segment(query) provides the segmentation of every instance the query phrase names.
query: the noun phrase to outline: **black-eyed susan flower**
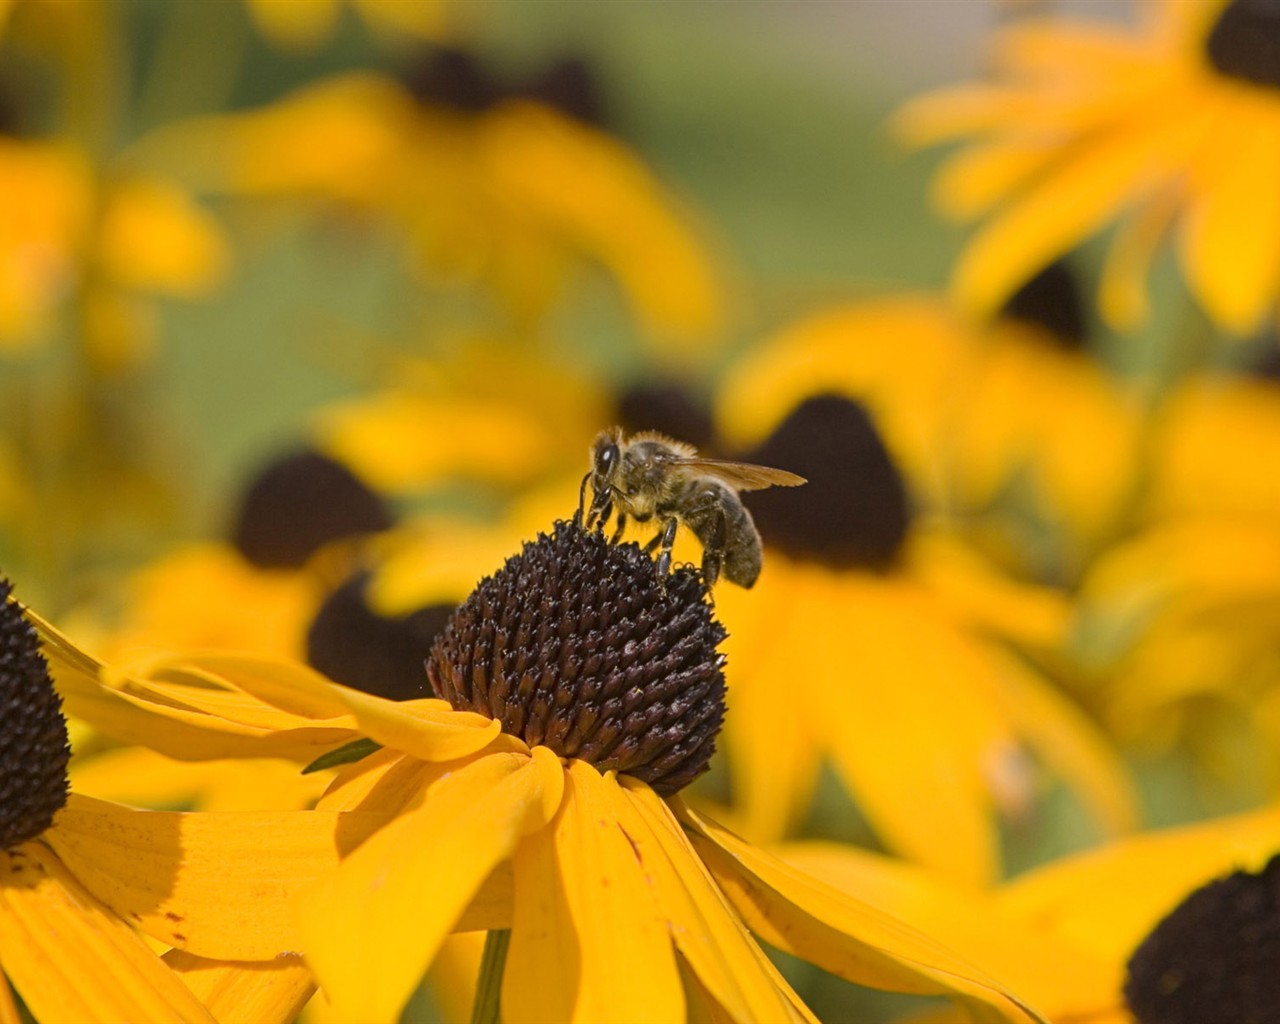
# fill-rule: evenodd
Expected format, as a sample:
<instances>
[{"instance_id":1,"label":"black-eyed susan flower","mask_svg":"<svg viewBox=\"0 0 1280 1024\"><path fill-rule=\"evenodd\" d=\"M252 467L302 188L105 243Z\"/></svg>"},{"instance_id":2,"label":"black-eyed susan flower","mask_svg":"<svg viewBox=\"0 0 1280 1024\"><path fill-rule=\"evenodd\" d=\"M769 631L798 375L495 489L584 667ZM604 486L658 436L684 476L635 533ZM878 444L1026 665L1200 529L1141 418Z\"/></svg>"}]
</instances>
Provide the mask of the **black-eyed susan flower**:
<instances>
[{"instance_id":1,"label":"black-eyed susan flower","mask_svg":"<svg viewBox=\"0 0 1280 1024\"><path fill-rule=\"evenodd\" d=\"M217 875L221 905L193 907L178 924L165 918L168 903L215 881L200 830L187 817L152 813L114 843L132 853L175 829L191 863L161 894L144 885L109 896L150 931L195 953L220 956L301 950L316 973L333 1013L344 1020L395 1020L445 936L453 929L507 930L504 970L489 969L480 998L501 1000L502 1020L683 1020L697 1005L736 1020L808 1019L807 1011L747 931L850 980L904 991L946 994L990 1019L1036 1019L942 946L764 854L688 808L673 793L705 768L724 709L720 628L694 570L679 569L660 587L652 560L638 549L561 522L478 585L433 647L428 676L442 699L395 703L328 683L299 666L223 654L159 659L143 674L104 673L115 689L122 728L126 712L168 715L176 728L168 740L194 757L248 750L345 750L359 736L373 752L345 768L315 811L242 819L258 832L255 858L227 852ZM55 666L71 705L93 693L85 680L104 677L102 666L63 656ZM78 836L61 851L89 871L102 851L90 836Z\"/></svg>"},{"instance_id":2,"label":"black-eyed susan flower","mask_svg":"<svg viewBox=\"0 0 1280 1024\"><path fill-rule=\"evenodd\" d=\"M999 822L1029 813L1041 780L1037 760L1070 787L1104 830L1124 830L1134 822L1134 807L1123 767L1093 723L1013 648L1045 656L1060 644L1068 612L1059 593L1013 582L949 536L920 524L906 483L865 408L841 394L822 394L802 400L746 459L799 473L810 482L805 488L746 496L765 545L764 569L753 591L721 587L716 602L732 634L730 690L735 712L726 731L730 764L750 834L777 839L802 820L822 761L830 762L877 835L893 850L971 882L990 882L1000 873ZM786 717L776 714L776 680L781 675L802 679L806 697Z\"/></svg>"},{"instance_id":3,"label":"black-eyed susan flower","mask_svg":"<svg viewBox=\"0 0 1280 1024\"><path fill-rule=\"evenodd\" d=\"M1025 284L995 318L982 325L964 322L944 297L922 293L859 301L808 315L767 340L731 368L717 395L717 422L731 444L740 449L757 445L803 396L826 392L846 395L864 405L880 424L921 506L950 513L978 543L1025 574L1041 578L1072 578L1089 555L1116 531L1132 498L1141 424L1135 402L1088 351L1088 327L1070 269L1057 264Z\"/></svg>"},{"instance_id":4,"label":"black-eyed susan flower","mask_svg":"<svg viewBox=\"0 0 1280 1024\"><path fill-rule=\"evenodd\" d=\"M1035 271L1112 224L1118 224L1103 271L1098 304L1105 320L1118 327L1134 326L1148 313L1144 279L1154 254L1171 238L1190 290L1217 323L1233 333L1246 334L1274 312L1280 287L1280 205L1270 184L1280 172L1280 79L1275 72L1276 18L1267 0L1209 0L1200 4L1166 0L1142 5L1134 27L1060 17L1026 20L999 30L994 41L991 80L947 89L912 102L897 116L898 131L915 145L963 139L969 145L945 164L935 183L934 198L943 212L964 220L986 218L953 271L953 294L964 309L989 314Z\"/></svg>"},{"instance_id":5,"label":"black-eyed susan flower","mask_svg":"<svg viewBox=\"0 0 1280 1024\"><path fill-rule=\"evenodd\" d=\"M1276 853L1280 846L1280 811L1270 809L1139 835L1042 865L987 893L968 890L923 869L832 843L795 843L778 850L785 861L889 913L909 919L967 955L1052 1021L1094 1024L1188 1024L1192 1022L1268 1020L1280 997L1273 968L1280 916ZM928 1019L946 1024L964 1019L946 1011Z\"/></svg>"},{"instance_id":6,"label":"black-eyed susan flower","mask_svg":"<svg viewBox=\"0 0 1280 1024\"><path fill-rule=\"evenodd\" d=\"M308 628L327 593L353 569L359 542L392 526L392 516L384 500L342 463L307 448L275 458L259 469L245 488L227 530L227 541L195 542L176 549L135 573L116 594L107 595L119 608L86 608L76 615L73 631L111 662L145 649L232 649L297 658L303 655Z\"/></svg>"},{"instance_id":7,"label":"black-eyed susan flower","mask_svg":"<svg viewBox=\"0 0 1280 1024\"><path fill-rule=\"evenodd\" d=\"M134 931L133 922L114 913L87 890L76 871L55 852L63 831L76 832L66 772L69 754L67 726L35 633L4 580L0 585L0 759L0 1017L19 1021L8 987L11 983L36 1021L176 1020L209 1023L227 1013L256 1015L261 1020L289 1021L309 995L312 981L299 960L249 968L189 958L187 968L219 981L221 992L207 986L188 986ZM112 827L128 821L130 809L102 803L97 837L110 837ZM182 852L173 846L152 849L156 867L180 871ZM112 885L108 867L99 881L108 891Z\"/></svg>"}]
</instances>

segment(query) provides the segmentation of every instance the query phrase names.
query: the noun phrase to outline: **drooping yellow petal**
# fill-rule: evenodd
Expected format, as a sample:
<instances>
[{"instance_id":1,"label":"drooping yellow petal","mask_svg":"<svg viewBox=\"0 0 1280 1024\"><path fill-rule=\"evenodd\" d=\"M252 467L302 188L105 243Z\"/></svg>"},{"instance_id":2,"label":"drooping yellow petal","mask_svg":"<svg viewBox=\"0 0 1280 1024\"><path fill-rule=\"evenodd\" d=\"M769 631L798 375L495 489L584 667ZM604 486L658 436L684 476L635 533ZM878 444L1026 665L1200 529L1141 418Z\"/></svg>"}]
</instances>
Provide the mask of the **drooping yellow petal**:
<instances>
[{"instance_id":1,"label":"drooping yellow petal","mask_svg":"<svg viewBox=\"0 0 1280 1024\"><path fill-rule=\"evenodd\" d=\"M622 777L614 808L622 829L634 847L659 912L667 919L675 944L704 987L734 1021L766 1024L791 1019L791 1003L761 964L759 949L717 886L666 805L645 784Z\"/></svg>"},{"instance_id":2,"label":"drooping yellow petal","mask_svg":"<svg viewBox=\"0 0 1280 1024\"><path fill-rule=\"evenodd\" d=\"M1058 861L1022 875L998 892L1002 908L1034 921L1117 966L1117 985L1120 968L1147 933L1191 891L1212 879L1238 869L1257 871L1280 847L1280 807L1272 806L1265 810L1127 838L1086 853Z\"/></svg>"},{"instance_id":3,"label":"drooping yellow petal","mask_svg":"<svg viewBox=\"0 0 1280 1024\"><path fill-rule=\"evenodd\" d=\"M989 976L935 940L867 904L829 887L738 838L707 819L701 818L676 797L670 800L681 821L691 829L692 844L751 929L770 943L856 983L903 992L950 995L986 1009L1002 1020L1021 1024L1042 1019Z\"/></svg>"},{"instance_id":4,"label":"drooping yellow petal","mask_svg":"<svg viewBox=\"0 0 1280 1024\"><path fill-rule=\"evenodd\" d=\"M149 1021L176 1021L214 1024L212 1015L130 928L83 889L53 853L35 841L0 855L0 964L37 1020L90 1022Z\"/></svg>"},{"instance_id":5,"label":"drooping yellow petal","mask_svg":"<svg viewBox=\"0 0 1280 1024\"><path fill-rule=\"evenodd\" d=\"M189 808L203 810L292 810L312 806L321 795L332 773L319 771L304 776L298 763L279 760L239 759L198 762L172 760L144 747L123 747L73 761L70 773L75 793L118 803L161 809Z\"/></svg>"},{"instance_id":6,"label":"drooping yellow petal","mask_svg":"<svg viewBox=\"0 0 1280 1024\"><path fill-rule=\"evenodd\" d=\"M999 849L990 776L1017 741L991 694L998 681L998 669L978 640L959 627L933 597L907 579L848 572L805 598L813 616L832 635L842 638L841 670L829 669L809 684L819 686L812 723L843 781L878 834L895 850L974 884L989 882L998 875Z\"/></svg>"},{"instance_id":7,"label":"drooping yellow petal","mask_svg":"<svg viewBox=\"0 0 1280 1024\"><path fill-rule=\"evenodd\" d=\"M421 806L402 815L345 859L341 867L297 900L296 908L305 950L337 1018L368 1024L396 1019L447 934L494 867L512 854L522 837L546 825L557 809L563 792L563 770L557 757L541 746L530 755L506 753L485 756L439 779Z\"/></svg>"},{"instance_id":8,"label":"drooping yellow petal","mask_svg":"<svg viewBox=\"0 0 1280 1024\"><path fill-rule=\"evenodd\" d=\"M935 940L959 951L1021 998L1040 1008L1051 1020L1093 1019L1090 1014L1117 996L1114 966L1033 923L1004 911L989 892L965 889L926 869L849 846L827 842L797 842L776 849L777 855L803 872L919 929Z\"/></svg>"},{"instance_id":9,"label":"drooping yellow petal","mask_svg":"<svg viewBox=\"0 0 1280 1024\"><path fill-rule=\"evenodd\" d=\"M356 812L339 813L316 811L188 813L137 811L73 794L44 837L90 892L121 916L166 943L206 957L231 960L269 960L282 953L301 951L301 942L291 916L289 900L308 884L338 868L340 836L366 837L386 822L385 816Z\"/></svg>"},{"instance_id":10,"label":"drooping yellow petal","mask_svg":"<svg viewBox=\"0 0 1280 1024\"><path fill-rule=\"evenodd\" d=\"M174 971L209 1010L220 1024L291 1024L315 991L315 984L310 971L300 956L278 957L268 962L243 963L208 960L175 948L161 958Z\"/></svg>"},{"instance_id":11,"label":"drooping yellow petal","mask_svg":"<svg viewBox=\"0 0 1280 1024\"><path fill-rule=\"evenodd\" d=\"M1179 104L1177 97L1166 96L1143 113L1147 120L1138 131L1119 130L1097 141L1038 180L1029 191L1005 208L971 240L957 264L952 277L952 292L961 307L977 315L990 315L1023 282L1062 253L1088 237L1136 195L1149 190L1161 174L1171 178L1203 136L1205 111Z\"/></svg>"},{"instance_id":12,"label":"drooping yellow petal","mask_svg":"<svg viewBox=\"0 0 1280 1024\"><path fill-rule=\"evenodd\" d=\"M295 50L308 50L316 48L331 35L337 23L340 12L338 0L246 0L247 10L260 30L278 45Z\"/></svg>"},{"instance_id":13,"label":"drooping yellow petal","mask_svg":"<svg viewBox=\"0 0 1280 1024\"><path fill-rule=\"evenodd\" d=\"M1202 158L1207 165L1199 179L1193 178L1194 197L1185 219L1178 249L1189 284L1215 320L1236 334L1246 334L1256 328L1264 312L1273 305L1280 283L1280 191L1274 187L1280 176L1280 111L1270 95L1249 102L1242 90L1232 107L1224 109L1219 128Z\"/></svg>"},{"instance_id":14,"label":"drooping yellow petal","mask_svg":"<svg viewBox=\"0 0 1280 1024\"><path fill-rule=\"evenodd\" d=\"M779 839L802 819L810 804L821 761L810 723L804 714L778 715L776 682L795 673L794 648L796 633L775 617L782 608L806 635L812 624L806 618L805 594L808 574L777 572L767 564L755 589L727 588L717 596L717 614L730 633L722 648L727 658L728 703L732 708L723 737L735 778L735 796L744 818L744 826L751 838L764 842Z\"/></svg>"},{"instance_id":15,"label":"drooping yellow petal","mask_svg":"<svg viewBox=\"0 0 1280 1024\"><path fill-rule=\"evenodd\" d=\"M572 760L566 773L564 800L551 826L528 835L514 854L515 902L511 942L502 989L503 1020L511 1024L537 1024L545 1020L590 1022L606 1020L672 1021L684 1018L683 993L665 920L659 916L635 853L612 808L618 799L616 782L582 761Z\"/></svg>"},{"instance_id":16,"label":"drooping yellow petal","mask_svg":"<svg viewBox=\"0 0 1280 1024\"><path fill-rule=\"evenodd\" d=\"M385 746L428 761L447 761L474 754L488 745L501 730L499 722L470 713L454 711L446 702L437 700L392 701L332 683L319 673L299 663L269 660L248 655L213 652L179 657L179 664L215 674L261 701L294 714L322 719L348 715L353 716L361 733Z\"/></svg>"}]
</instances>

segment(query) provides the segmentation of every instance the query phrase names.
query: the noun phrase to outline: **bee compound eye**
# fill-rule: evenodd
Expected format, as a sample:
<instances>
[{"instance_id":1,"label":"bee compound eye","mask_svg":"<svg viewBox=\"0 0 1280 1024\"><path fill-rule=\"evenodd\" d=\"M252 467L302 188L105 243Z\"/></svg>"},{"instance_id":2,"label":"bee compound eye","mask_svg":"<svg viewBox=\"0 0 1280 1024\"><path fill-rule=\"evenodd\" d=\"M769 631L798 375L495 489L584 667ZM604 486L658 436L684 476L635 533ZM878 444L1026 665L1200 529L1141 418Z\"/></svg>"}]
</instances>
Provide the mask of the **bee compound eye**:
<instances>
[{"instance_id":1,"label":"bee compound eye","mask_svg":"<svg viewBox=\"0 0 1280 1024\"><path fill-rule=\"evenodd\" d=\"M600 464L602 469L606 471L611 470L618 460L619 451L616 444L610 444L602 450L600 457Z\"/></svg>"}]
</instances>

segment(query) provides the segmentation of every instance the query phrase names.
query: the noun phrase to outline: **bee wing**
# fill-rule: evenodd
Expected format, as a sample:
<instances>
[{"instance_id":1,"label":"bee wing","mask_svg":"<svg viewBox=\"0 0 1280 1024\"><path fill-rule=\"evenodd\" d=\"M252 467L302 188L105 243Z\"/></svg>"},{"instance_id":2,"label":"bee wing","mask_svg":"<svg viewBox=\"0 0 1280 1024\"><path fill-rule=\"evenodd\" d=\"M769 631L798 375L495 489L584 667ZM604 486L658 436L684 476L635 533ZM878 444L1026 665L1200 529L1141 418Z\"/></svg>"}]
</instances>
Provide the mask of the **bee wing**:
<instances>
[{"instance_id":1,"label":"bee wing","mask_svg":"<svg viewBox=\"0 0 1280 1024\"><path fill-rule=\"evenodd\" d=\"M780 469L745 463L697 457L678 459L678 465L694 469L703 474L711 476L739 491L759 490L774 486L797 486L807 483L806 479L796 474Z\"/></svg>"}]
</instances>

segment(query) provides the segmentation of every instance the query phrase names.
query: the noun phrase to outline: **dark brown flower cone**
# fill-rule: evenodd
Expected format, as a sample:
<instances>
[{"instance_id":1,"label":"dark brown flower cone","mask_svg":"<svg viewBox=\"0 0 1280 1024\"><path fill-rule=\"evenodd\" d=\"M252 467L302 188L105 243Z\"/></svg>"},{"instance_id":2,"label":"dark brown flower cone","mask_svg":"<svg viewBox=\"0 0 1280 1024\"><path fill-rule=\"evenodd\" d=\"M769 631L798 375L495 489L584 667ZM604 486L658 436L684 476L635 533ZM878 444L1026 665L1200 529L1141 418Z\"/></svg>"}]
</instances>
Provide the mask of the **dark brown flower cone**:
<instances>
[{"instance_id":1,"label":"dark brown flower cone","mask_svg":"<svg viewBox=\"0 0 1280 1024\"><path fill-rule=\"evenodd\" d=\"M40 835L51 825L55 813L65 805L68 793L67 766L70 752L66 723L61 712L61 699L55 691L33 627L23 616L20 605L10 599L11 586L8 580L0 579L0 850L8 850Z\"/></svg>"},{"instance_id":2,"label":"dark brown flower cone","mask_svg":"<svg viewBox=\"0 0 1280 1024\"><path fill-rule=\"evenodd\" d=\"M564 756L588 761L602 771L615 769L646 781L661 795L676 792L706 770L724 717L724 656L716 650L727 634L713 616L703 581L694 569L681 567L659 582L654 561L635 544L611 544L599 533L560 521L551 535L541 534L495 574L482 580L436 640L427 664L434 692L458 709L474 711L500 721L505 731Z\"/></svg>"}]
</instances>

